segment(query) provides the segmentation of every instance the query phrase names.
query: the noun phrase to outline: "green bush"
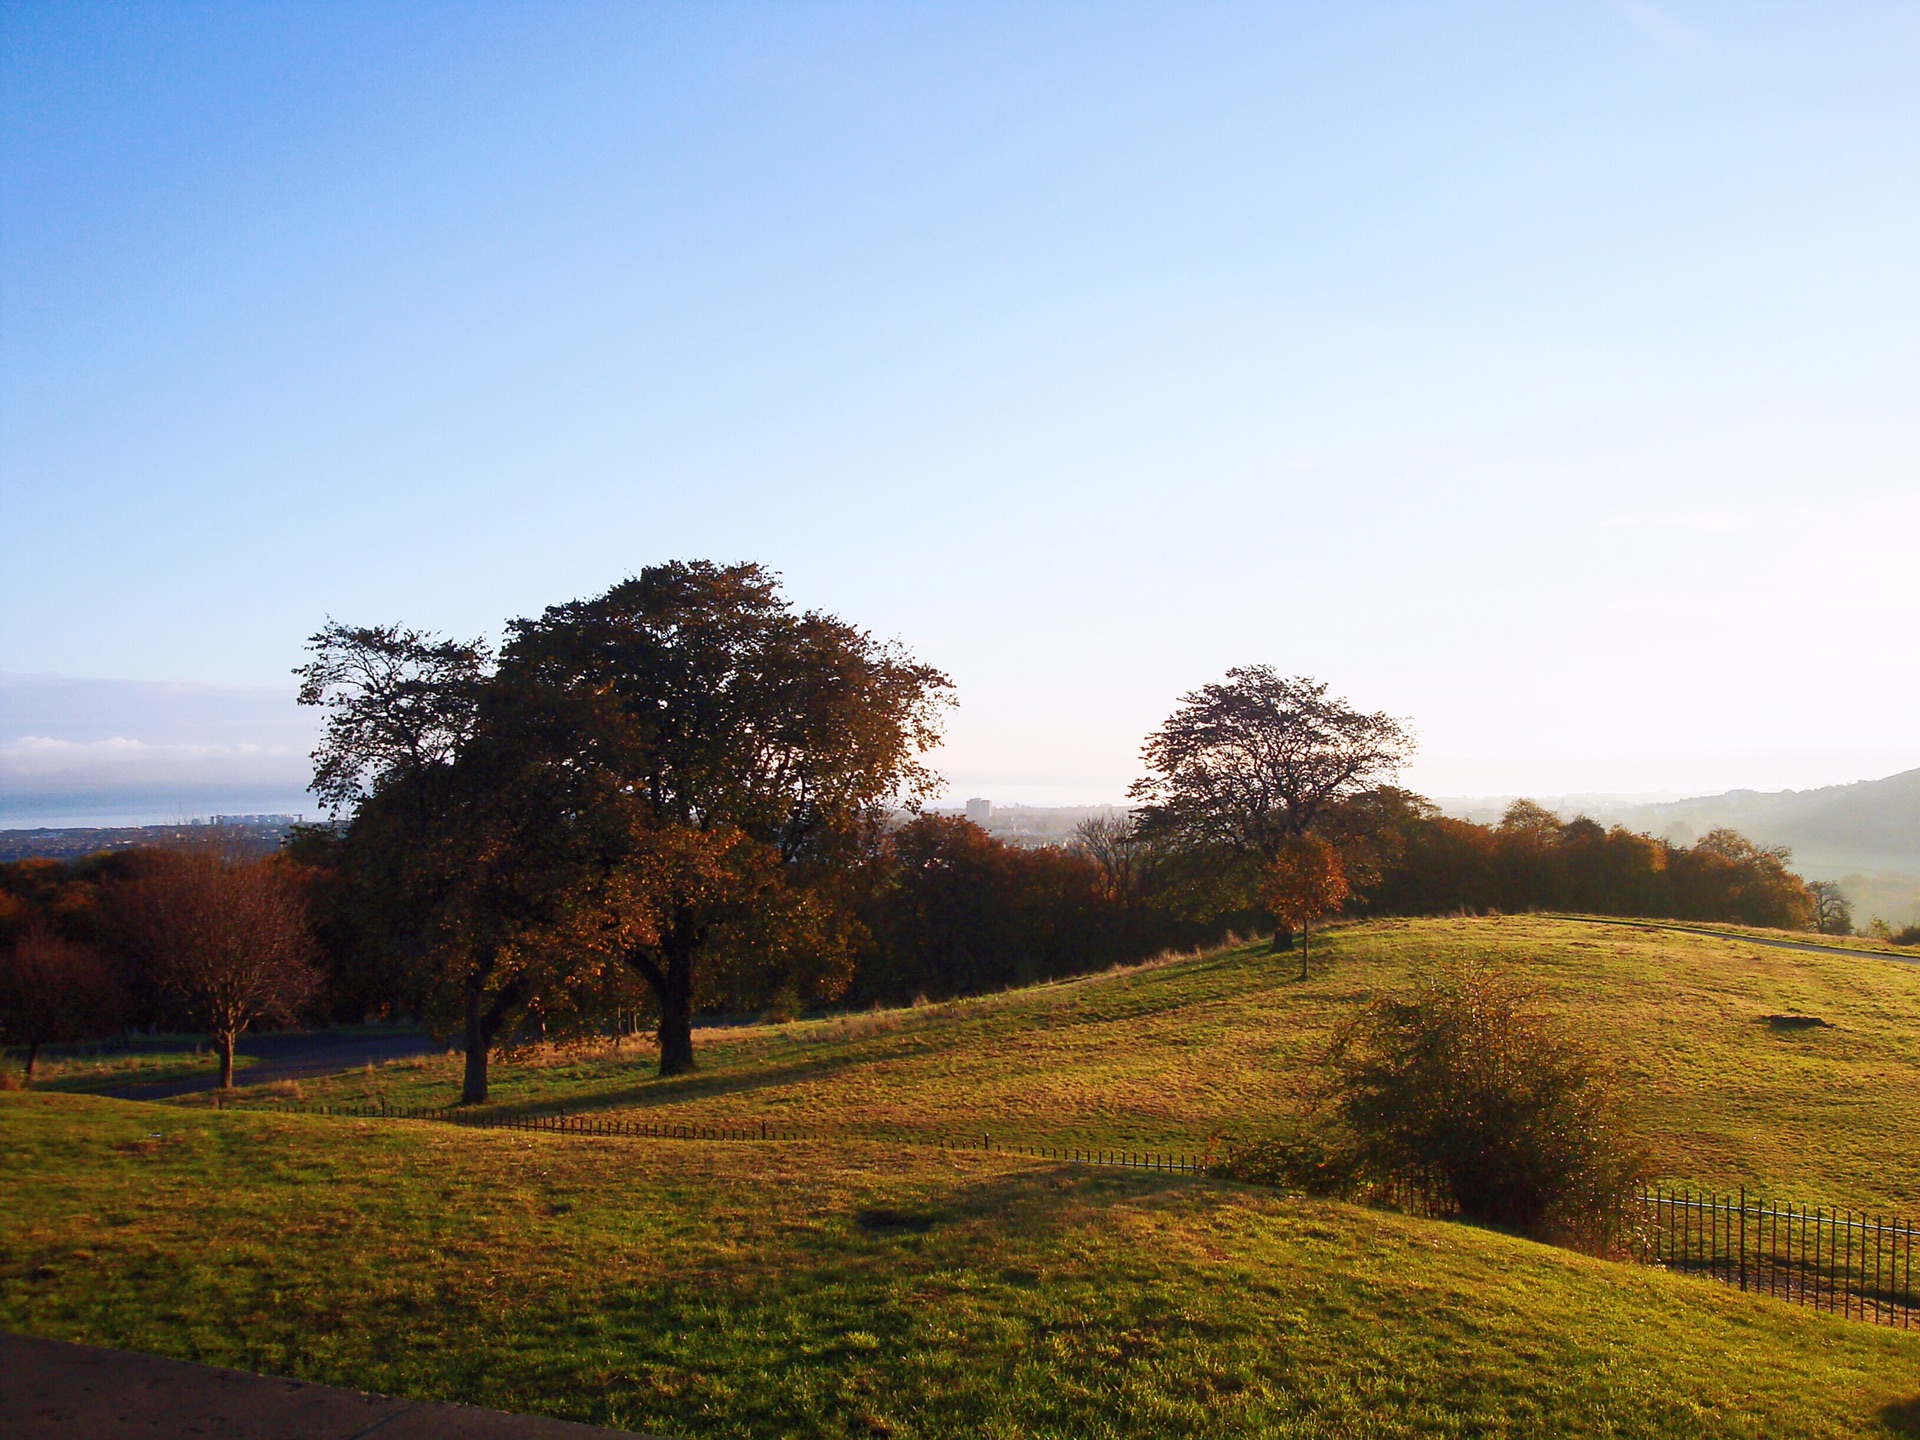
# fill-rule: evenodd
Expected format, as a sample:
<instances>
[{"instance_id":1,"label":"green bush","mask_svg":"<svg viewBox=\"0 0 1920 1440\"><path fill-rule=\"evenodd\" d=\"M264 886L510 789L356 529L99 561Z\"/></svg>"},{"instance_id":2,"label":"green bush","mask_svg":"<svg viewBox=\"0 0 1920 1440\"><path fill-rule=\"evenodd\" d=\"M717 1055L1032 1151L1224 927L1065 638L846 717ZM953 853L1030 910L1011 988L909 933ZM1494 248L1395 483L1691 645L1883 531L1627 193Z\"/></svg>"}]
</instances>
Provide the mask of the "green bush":
<instances>
[{"instance_id":1,"label":"green bush","mask_svg":"<svg viewBox=\"0 0 1920 1440\"><path fill-rule=\"evenodd\" d=\"M1640 1153L1620 1125L1618 1107L1587 1048L1542 1012L1529 992L1488 972L1475 970L1425 987L1411 996L1377 1001L1337 1042L1329 1058L1336 1115L1347 1136L1353 1173L1390 1192L1412 1191L1477 1223L1597 1252L1616 1250L1627 1236L1647 1170Z\"/></svg>"}]
</instances>

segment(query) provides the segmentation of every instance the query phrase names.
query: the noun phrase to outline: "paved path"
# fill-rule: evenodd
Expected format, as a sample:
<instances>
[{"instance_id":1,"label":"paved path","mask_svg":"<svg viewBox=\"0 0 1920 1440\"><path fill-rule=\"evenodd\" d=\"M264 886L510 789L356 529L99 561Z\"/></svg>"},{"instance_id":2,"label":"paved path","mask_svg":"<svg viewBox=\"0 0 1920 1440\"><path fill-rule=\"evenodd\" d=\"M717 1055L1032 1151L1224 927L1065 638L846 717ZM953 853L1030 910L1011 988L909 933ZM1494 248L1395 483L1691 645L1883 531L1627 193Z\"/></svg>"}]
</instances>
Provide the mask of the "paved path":
<instances>
[{"instance_id":1,"label":"paved path","mask_svg":"<svg viewBox=\"0 0 1920 1440\"><path fill-rule=\"evenodd\" d=\"M1766 938L1693 925L1620 918L1571 915L1559 915L1551 917L1599 925L1618 925L1650 930L1665 930L1704 936L1730 942L1847 958L1873 957L1911 964L1920 964L1920 953L1903 953L1896 951L1855 948L1807 942Z\"/></svg>"},{"instance_id":2,"label":"paved path","mask_svg":"<svg viewBox=\"0 0 1920 1440\"><path fill-rule=\"evenodd\" d=\"M0 1333L0 1437L10 1440L258 1440L616 1440L633 1440L632 1433L452 1404L418 1402L114 1350Z\"/></svg>"},{"instance_id":3,"label":"paved path","mask_svg":"<svg viewBox=\"0 0 1920 1440\"><path fill-rule=\"evenodd\" d=\"M429 1036L413 1031L341 1033L327 1031L271 1033L241 1038L235 1053L255 1058L255 1063L235 1070L235 1086L241 1088L284 1080L305 1079L393 1060L435 1054L441 1049ZM211 1069L205 1074L188 1078L142 1084L101 1085L90 1091L123 1099L158 1100L214 1089L218 1078Z\"/></svg>"}]
</instances>

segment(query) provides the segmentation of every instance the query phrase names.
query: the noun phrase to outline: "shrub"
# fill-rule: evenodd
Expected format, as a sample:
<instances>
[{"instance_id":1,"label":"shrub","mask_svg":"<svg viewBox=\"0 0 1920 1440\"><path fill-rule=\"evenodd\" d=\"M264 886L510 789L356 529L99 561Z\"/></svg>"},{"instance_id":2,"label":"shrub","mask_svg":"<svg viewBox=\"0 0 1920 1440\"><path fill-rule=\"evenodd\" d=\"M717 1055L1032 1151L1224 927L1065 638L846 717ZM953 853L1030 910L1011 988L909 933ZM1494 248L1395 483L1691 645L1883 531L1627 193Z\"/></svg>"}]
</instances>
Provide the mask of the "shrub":
<instances>
[{"instance_id":1,"label":"shrub","mask_svg":"<svg viewBox=\"0 0 1920 1440\"><path fill-rule=\"evenodd\" d=\"M1321 1197L1345 1197L1355 1192L1358 1183L1353 1146L1345 1136L1324 1125L1310 1122L1292 1125L1275 1134L1249 1141L1213 1140L1202 1163L1206 1174L1215 1177L1297 1191Z\"/></svg>"},{"instance_id":2,"label":"shrub","mask_svg":"<svg viewBox=\"0 0 1920 1440\"><path fill-rule=\"evenodd\" d=\"M1474 970L1402 998L1385 999L1371 1006L1338 1041L1330 1058L1337 1113L1350 1135L1357 1171L1388 1188L1411 1188L1468 1220L1596 1252L1615 1249L1625 1236L1645 1174L1643 1159L1622 1130L1616 1104L1588 1050L1540 1010L1532 994L1490 973Z\"/></svg>"}]
</instances>

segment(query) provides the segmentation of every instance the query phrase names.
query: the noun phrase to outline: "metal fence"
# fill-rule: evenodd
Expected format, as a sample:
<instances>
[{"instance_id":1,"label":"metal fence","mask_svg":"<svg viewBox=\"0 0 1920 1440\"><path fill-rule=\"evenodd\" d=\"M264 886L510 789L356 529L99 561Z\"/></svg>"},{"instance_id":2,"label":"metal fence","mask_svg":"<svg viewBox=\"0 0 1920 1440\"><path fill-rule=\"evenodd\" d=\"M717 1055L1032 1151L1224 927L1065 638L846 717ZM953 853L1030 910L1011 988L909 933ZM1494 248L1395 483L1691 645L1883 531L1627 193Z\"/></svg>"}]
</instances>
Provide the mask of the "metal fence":
<instances>
[{"instance_id":1,"label":"metal fence","mask_svg":"<svg viewBox=\"0 0 1920 1440\"><path fill-rule=\"evenodd\" d=\"M1916 1291L1914 1263L1920 1232L1916 1222L1832 1207L1795 1205L1684 1189L1658 1189L1642 1195L1644 1214L1633 1251L1640 1262L1705 1278L1856 1320L1905 1328L1920 1328L1920 1291ZM280 1104L268 1108L346 1118L420 1120L477 1128L595 1136L723 1141L797 1141L847 1138L764 1121L749 1126L708 1126L550 1113L477 1112L460 1108ZM986 1134L936 1137L932 1142L944 1148L981 1150L1075 1163L1189 1175L1205 1173L1206 1156L1194 1152L996 1142ZM1380 1197L1401 1210L1432 1215L1447 1213L1424 1193ZM931 1143L915 1136L868 1137L898 1143Z\"/></svg>"},{"instance_id":2,"label":"metal fence","mask_svg":"<svg viewBox=\"0 0 1920 1440\"><path fill-rule=\"evenodd\" d=\"M1805 1206L1750 1199L1744 1191L1726 1195L1682 1190L1657 1190L1643 1197L1647 1220L1642 1233L1643 1259L1662 1268L1705 1276L1729 1285L1858 1320L1907 1328L1920 1324L1920 1293L1916 1293L1914 1261L1920 1230L1913 1221L1832 1207Z\"/></svg>"}]
</instances>

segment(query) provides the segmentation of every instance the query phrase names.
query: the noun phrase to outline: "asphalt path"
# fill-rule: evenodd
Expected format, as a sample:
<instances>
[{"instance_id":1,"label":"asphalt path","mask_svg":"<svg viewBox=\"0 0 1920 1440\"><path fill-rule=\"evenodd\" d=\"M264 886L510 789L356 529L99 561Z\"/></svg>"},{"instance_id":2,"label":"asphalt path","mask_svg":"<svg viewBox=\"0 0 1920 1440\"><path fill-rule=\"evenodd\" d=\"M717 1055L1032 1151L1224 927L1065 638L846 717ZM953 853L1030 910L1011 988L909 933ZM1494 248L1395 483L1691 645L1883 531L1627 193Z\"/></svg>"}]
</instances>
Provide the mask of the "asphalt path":
<instances>
[{"instance_id":1,"label":"asphalt path","mask_svg":"<svg viewBox=\"0 0 1920 1440\"><path fill-rule=\"evenodd\" d=\"M1909 964L1920 964L1920 954L1846 947L1807 942L1766 938L1692 925L1608 917L1563 915L1552 917L1590 924L1622 926L1647 930L1671 931L1715 938L1736 944L1752 945L1847 958L1873 957Z\"/></svg>"},{"instance_id":2,"label":"asphalt path","mask_svg":"<svg viewBox=\"0 0 1920 1440\"><path fill-rule=\"evenodd\" d=\"M634 1440L630 1432L452 1404L424 1402L85 1345L0 1333L0 1436L25 1440L91 1440L95 1437L146 1437L152 1440L400 1440Z\"/></svg>"},{"instance_id":3,"label":"asphalt path","mask_svg":"<svg viewBox=\"0 0 1920 1440\"><path fill-rule=\"evenodd\" d=\"M236 1054L254 1058L254 1064L235 1068L234 1080L237 1089L280 1081L306 1079L390 1061L436 1054L443 1048L427 1035L410 1030L338 1032L279 1032L243 1037L236 1047ZM215 1089L218 1075L212 1072L194 1077L142 1084L102 1085L89 1091L119 1099L160 1100Z\"/></svg>"}]
</instances>

